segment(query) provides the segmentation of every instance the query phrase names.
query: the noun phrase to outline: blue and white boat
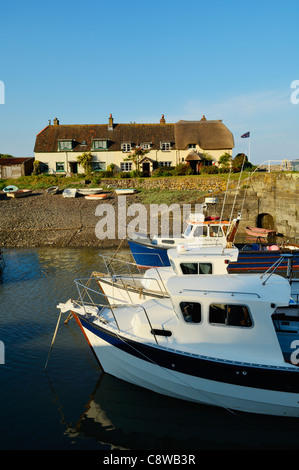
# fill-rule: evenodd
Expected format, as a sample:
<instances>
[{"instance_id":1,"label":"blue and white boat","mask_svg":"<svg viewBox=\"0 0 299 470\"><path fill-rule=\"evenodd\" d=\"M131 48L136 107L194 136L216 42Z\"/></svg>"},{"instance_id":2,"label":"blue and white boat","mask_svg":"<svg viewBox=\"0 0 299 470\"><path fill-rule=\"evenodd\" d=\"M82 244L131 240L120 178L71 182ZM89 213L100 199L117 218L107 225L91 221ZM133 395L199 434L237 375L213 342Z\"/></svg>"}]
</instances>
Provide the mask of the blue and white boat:
<instances>
[{"instance_id":1,"label":"blue and white boat","mask_svg":"<svg viewBox=\"0 0 299 470\"><path fill-rule=\"evenodd\" d=\"M183 244L189 247L196 246L200 247L213 246L220 246L224 248L233 246L240 219L239 216L231 222L211 217L206 218L201 214L193 214L187 219L185 231L180 238L157 236L150 238L139 235L133 238L127 239L131 252L136 264L143 267L156 266L170 266L168 250L177 246ZM250 244L236 244L239 250L239 255L237 260L231 262L228 268L230 272L242 271L247 272L256 272L263 271L271 267L272 264L279 259L282 253L294 253L293 270L299 270L299 249L293 249L281 248L277 245L269 244L268 245L255 243ZM284 272L287 268L287 262L283 260L278 269Z\"/></svg>"},{"instance_id":2,"label":"blue and white boat","mask_svg":"<svg viewBox=\"0 0 299 470\"><path fill-rule=\"evenodd\" d=\"M71 311L105 373L158 393L180 399L244 412L291 417L299 417L299 406L298 327L299 321L298 304L290 307L291 284L288 278L270 272L263 274L207 274L173 275L164 279L167 295L141 298L134 302L117 296L109 297L99 285L97 276L75 281L79 294L79 300L70 300L58 306L60 314ZM289 307L294 309L287 321L283 321L283 314L288 315Z\"/></svg>"}]
</instances>

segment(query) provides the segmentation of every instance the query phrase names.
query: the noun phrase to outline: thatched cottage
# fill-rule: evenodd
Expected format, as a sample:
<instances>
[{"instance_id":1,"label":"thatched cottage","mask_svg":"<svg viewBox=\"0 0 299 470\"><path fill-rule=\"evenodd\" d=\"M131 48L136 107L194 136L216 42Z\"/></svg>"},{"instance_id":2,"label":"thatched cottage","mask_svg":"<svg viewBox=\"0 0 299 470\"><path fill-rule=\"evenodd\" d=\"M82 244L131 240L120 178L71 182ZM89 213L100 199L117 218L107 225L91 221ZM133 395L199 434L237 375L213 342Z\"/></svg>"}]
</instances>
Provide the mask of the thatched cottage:
<instances>
[{"instance_id":1,"label":"thatched cottage","mask_svg":"<svg viewBox=\"0 0 299 470\"><path fill-rule=\"evenodd\" d=\"M234 143L233 135L221 120L208 120L204 117L199 121L179 121L175 123L167 124L163 115L158 124L139 124L133 123L123 124L115 123L111 114L106 124L78 125L61 125L57 118L40 132L37 136L34 150L36 160L42 163L43 171L62 174L84 172L83 168L78 164L77 157L85 153L92 153L92 171L107 170L112 163L115 170L127 172L135 169L134 164L128 157L137 149L141 148L148 152L141 158L139 168L146 175L150 175L155 168L162 166L175 166L180 163L189 163L196 172L202 164L216 163L224 153L232 154Z\"/></svg>"}]
</instances>

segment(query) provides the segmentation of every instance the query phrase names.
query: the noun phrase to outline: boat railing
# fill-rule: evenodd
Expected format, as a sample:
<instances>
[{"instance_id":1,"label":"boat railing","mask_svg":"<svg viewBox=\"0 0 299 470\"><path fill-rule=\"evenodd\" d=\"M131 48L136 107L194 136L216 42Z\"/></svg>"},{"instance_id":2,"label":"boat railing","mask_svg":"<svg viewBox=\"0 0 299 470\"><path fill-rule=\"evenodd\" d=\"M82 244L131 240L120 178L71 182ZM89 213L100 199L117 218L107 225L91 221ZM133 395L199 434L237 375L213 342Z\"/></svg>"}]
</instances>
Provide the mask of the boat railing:
<instances>
[{"instance_id":1,"label":"boat railing","mask_svg":"<svg viewBox=\"0 0 299 470\"><path fill-rule=\"evenodd\" d=\"M196 292L196 293L200 292L207 296L208 293L219 294L226 294L232 296L232 297L236 295L247 295L256 296L257 298L261 298L261 297L258 293L254 292L233 291L229 290L225 291L209 289L182 289L181 292Z\"/></svg>"},{"instance_id":2,"label":"boat railing","mask_svg":"<svg viewBox=\"0 0 299 470\"><path fill-rule=\"evenodd\" d=\"M84 312L87 316L91 314L90 307L92 308L92 313L96 315L100 321L107 322L101 316L103 309L108 307L114 319L117 329L121 331L117 317L116 313L117 309L124 306L128 307L132 307L139 308L143 311L146 319L149 325L150 331L153 335L157 344L158 344L157 338L154 330L151 323L148 313L146 309L143 305L134 303L126 302L121 303L123 304L114 304L114 298L107 295L104 292L93 289L90 285L91 278L76 279L75 282L79 295L79 299L75 303L79 306L83 308ZM101 300L99 301L94 298L95 295L100 297ZM86 284L82 283L86 280Z\"/></svg>"},{"instance_id":3,"label":"boat railing","mask_svg":"<svg viewBox=\"0 0 299 470\"><path fill-rule=\"evenodd\" d=\"M135 263L117 258L111 258L104 255L100 255L103 260L106 270L107 274L111 277L112 282L118 282L123 283L123 287L127 287L134 288L140 290L141 288L145 291L153 291L153 289L146 289L146 287L140 285L139 281L142 279L147 282L155 282L158 288L156 289L160 294L164 296L168 296L167 290L165 284L157 267L148 267L157 273L157 278L151 277L144 277L144 270L142 271L140 267ZM117 272L114 266L115 262L117 265ZM140 277L135 276L137 271L137 275Z\"/></svg>"},{"instance_id":4,"label":"boat railing","mask_svg":"<svg viewBox=\"0 0 299 470\"><path fill-rule=\"evenodd\" d=\"M263 285L265 285L270 278L275 272L280 265L287 259L288 262L287 271L286 277L290 279L291 279L292 275L293 254L281 254L281 255L263 274L259 277L262 279L267 275L269 276L263 281Z\"/></svg>"}]
</instances>

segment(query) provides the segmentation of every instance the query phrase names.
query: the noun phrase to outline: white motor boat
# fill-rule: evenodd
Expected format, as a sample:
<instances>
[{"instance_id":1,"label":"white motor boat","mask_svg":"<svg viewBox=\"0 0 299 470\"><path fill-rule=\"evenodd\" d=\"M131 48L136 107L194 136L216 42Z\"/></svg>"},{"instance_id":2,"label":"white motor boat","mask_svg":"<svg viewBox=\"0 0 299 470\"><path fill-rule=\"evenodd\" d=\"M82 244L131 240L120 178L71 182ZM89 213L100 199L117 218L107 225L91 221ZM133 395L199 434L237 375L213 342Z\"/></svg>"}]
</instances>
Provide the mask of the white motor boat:
<instances>
[{"instance_id":1,"label":"white motor boat","mask_svg":"<svg viewBox=\"0 0 299 470\"><path fill-rule=\"evenodd\" d=\"M105 295L96 278L75 281L79 292L79 300L57 305L61 312L72 312L104 371L118 378L161 394L181 399L245 412L292 417L299 417L298 323L298 303L292 318L281 322L281 315L286 314L290 303L291 289L290 280L271 272L263 274L207 274L173 275L164 280L167 292L165 296L141 298L137 304Z\"/></svg>"}]
</instances>

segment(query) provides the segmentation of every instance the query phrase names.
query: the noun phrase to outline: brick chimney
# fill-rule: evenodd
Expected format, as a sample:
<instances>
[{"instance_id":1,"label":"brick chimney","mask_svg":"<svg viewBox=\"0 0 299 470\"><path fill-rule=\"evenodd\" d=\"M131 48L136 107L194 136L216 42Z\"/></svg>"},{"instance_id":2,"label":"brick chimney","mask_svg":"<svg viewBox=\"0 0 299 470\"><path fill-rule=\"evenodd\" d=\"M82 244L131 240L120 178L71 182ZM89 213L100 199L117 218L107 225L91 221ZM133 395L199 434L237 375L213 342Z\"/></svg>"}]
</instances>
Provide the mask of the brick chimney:
<instances>
[{"instance_id":1,"label":"brick chimney","mask_svg":"<svg viewBox=\"0 0 299 470\"><path fill-rule=\"evenodd\" d=\"M110 114L109 119L108 130L113 130L113 119L112 114Z\"/></svg>"},{"instance_id":2,"label":"brick chimney","mask_svg":"<svg viewBox=\"0 0 299 470\"><path fill-rule=\"evenodd\" d=\"M59 119L58 121L57 116L53 121L53 125L56 126L60 125L59 124Z\"/></svg>"},{"instance_id":3,"label":"brick chimney","mask_svg":"<svg viewBox=\"0 0 299 470\"><path fill-rule=\"evenodd\" d=\"M166 122L164 116L164 114L162 114L162 116L160 120L160 124L165 124Z\"/></svg>"}]
</instances>

